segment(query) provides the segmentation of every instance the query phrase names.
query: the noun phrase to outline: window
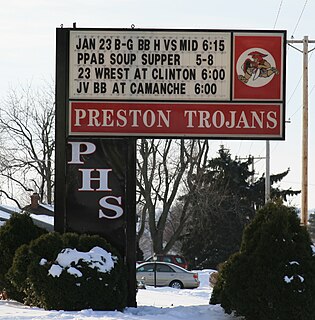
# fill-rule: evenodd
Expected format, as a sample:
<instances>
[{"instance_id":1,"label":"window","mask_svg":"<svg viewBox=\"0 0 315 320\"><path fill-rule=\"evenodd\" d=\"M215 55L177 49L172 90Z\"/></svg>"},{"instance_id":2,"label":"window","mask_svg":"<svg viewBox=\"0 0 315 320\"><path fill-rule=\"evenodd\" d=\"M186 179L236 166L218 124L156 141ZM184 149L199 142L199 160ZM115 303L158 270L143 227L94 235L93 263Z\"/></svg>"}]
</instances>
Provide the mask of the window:
<instances>
[{"instance_id":1,"label":"window","mask_svg":"<svg viewBox=\"0 0 315 320\"><path fill-rule=\"evenodd\" d=\"M166 265L157 265L157 272L174 272L174 270L168 266Z\"/></svg>"},{"instance_id":2,"label":"window","mask_svg":"<svg viewBox=\"0 0 315 320\"><path fill-rule=\"evenodd\" d=\"M152 264L148 264L146 265L141 267L137 269L137 272L154 272L154 265Z\"/></svg>"},{"instance_id":3,"label":"window","mask_svg":"<svg viewBox=\"0 0 315 320\"><path fill-rule=\"evenodd\" d=\"M170 257L166 257L166 255L163 259L164 262L172 263L172 259Z\"/></svg>"}]
</instances>

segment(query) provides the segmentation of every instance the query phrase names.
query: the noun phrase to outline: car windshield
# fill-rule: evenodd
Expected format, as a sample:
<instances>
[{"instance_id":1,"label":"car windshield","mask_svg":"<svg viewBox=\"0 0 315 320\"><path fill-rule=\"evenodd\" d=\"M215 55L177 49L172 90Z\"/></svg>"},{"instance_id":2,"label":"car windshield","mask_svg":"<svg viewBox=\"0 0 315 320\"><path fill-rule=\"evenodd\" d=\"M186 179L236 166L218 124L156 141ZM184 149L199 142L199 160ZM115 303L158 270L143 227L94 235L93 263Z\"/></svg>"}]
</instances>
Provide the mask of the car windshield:
<instances>
[{"instance_id":1,"label":"car windshield","mask_svg":"<svg viewBox=\"0 0 315 320\"><path fill-rule=\"evenodd\" d=\"M183 264L186 262L180 257L175 257L175 259L177 262L178 263Z\"/></svg>"}]
</instances>

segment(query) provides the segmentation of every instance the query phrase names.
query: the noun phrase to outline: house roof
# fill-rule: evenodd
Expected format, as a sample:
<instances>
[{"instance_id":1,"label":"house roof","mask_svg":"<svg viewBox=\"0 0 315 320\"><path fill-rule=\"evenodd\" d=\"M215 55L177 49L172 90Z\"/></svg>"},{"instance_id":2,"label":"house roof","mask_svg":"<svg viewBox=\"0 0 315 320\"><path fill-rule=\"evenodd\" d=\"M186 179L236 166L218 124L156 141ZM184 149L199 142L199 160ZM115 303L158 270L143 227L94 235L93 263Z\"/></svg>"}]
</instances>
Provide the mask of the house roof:
<instances>
[{"instance_id":1,"label":"house roof","mask_svg":"<svg viewBox=\"0 0 315 320\"><path fill-rule=\"evenodd\" d=\"M33 205L28 205L23 208L23 210L36 215L41 215L54 216L54 207L52 206L39 203L37 207L35 208L31 206Z\"/></svg>"},{"instance_id":2,"label":"house roof","mask_svg":"<svg viewBox=\"0 0 315 320\"><path fill-rule=\"evenodd\" d=\"M26 207L22 210L18 208L14 207L10 207L5 205L0 205L0 227L8 220L9 220L12 214L15 213L21 213L26 212L30 213L30 215L35 225L36 225L48 231L53 231L54 229L54 216L53 207L45 205L39 205L38 209L36 213L31 211L27 209L28 206ZM50 207L51 209L48 208Z\"/></svg>"}]
</instances>

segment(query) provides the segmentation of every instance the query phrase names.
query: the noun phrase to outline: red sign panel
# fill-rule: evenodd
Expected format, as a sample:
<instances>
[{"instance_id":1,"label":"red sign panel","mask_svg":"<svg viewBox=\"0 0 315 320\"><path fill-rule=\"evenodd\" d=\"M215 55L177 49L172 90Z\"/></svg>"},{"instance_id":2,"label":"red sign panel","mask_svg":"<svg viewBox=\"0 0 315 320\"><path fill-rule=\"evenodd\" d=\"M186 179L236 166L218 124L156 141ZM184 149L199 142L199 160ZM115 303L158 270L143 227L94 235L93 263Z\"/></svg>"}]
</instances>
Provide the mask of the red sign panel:
<instances>
[{"instance_id":1,"label":"red sign panel","mask_svg":"<svg viewBox=\"0 0 315 320\"><path fill-rule=\"evenodd\" d=\"M271 100L282 100L283 84L283 37L268 35L260 35L236 34L234 37L234 55L233 92L233 100L262 100L266 101Z\"/></svg>"},{"instance_id":2,"label":"red sign panel","mask_svg":"<svg viewBox=\"0 0 315 320\"><path fill-rule=\"evenodd\" d=\"M80 102L70 102L70 135L96 135L149 136L184 136L221 137L238 138L247 136L277 138L282 137L283 107L282 103L237 103L233 104L215 103L170 103L118 102Z\"/></svg>"}]
</instances>

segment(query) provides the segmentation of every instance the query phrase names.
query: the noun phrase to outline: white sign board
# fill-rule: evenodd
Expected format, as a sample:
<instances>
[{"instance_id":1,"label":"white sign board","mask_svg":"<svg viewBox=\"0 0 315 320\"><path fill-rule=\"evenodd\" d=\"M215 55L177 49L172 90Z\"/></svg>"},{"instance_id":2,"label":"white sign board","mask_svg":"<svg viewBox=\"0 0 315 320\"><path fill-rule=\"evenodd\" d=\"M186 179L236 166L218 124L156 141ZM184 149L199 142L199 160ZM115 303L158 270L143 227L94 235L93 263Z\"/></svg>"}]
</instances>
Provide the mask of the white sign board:
<instances>
[{"instance_id":1,"label":"white sign board","mask_svg":"<svg viewBox=\"0 0 315 320\"><path fill-rule=\"evenodd\" d=\"M231 36L230 32L155 31L135 31L129 32L110 30L72 30L70 34L69 59L69 99L132 100L168 100L191 101L223 101L230 100L231 88L230 76L231 70Z\"/></svg>"}]
</instances>

